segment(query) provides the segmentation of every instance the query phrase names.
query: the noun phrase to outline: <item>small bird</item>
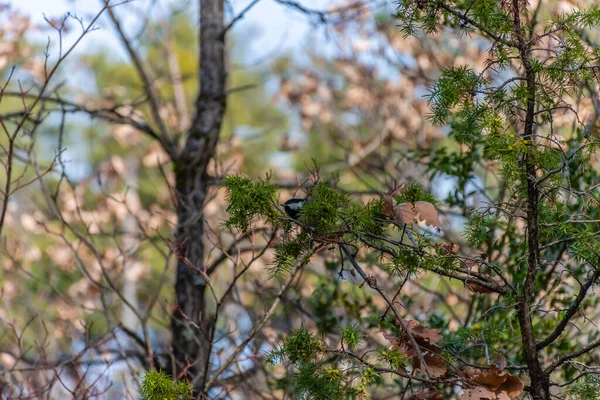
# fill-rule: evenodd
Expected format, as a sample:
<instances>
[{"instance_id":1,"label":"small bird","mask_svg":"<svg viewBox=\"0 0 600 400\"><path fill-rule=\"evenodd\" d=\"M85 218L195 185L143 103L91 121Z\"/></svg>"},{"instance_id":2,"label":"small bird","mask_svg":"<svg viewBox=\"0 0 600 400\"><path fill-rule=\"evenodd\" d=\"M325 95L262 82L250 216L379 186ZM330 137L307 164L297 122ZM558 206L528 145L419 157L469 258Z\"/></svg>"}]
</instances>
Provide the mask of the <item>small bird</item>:
<instances>
[{"instance_id":1,"label":"small bird","mask_svg":"<svg viewBox=\"0 0 600 400\"><path fill-rule=\"evenodd\" d=\"M300 215L300 210L306 203L310 201L310 199L293 198L288 200L282 205L287 215L291 218L297 220Z\"/></svg>"}]
</instances>

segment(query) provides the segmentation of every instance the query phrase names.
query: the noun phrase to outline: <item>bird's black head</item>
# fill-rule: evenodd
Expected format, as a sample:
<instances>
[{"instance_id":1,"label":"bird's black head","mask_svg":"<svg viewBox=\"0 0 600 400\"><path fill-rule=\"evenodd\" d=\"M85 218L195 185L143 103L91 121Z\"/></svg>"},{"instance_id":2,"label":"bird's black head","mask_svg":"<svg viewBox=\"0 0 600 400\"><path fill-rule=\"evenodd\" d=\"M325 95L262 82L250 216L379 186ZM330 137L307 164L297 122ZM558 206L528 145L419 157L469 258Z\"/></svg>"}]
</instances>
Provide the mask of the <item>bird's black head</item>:
<instances>
[{"instance_id":1,"label":"bird's black head","mask_svg":"<svg viewBox=\"0 0 600 400\"><path fill-rule=\"evenodd\" d=\"M305 203L309 201L309 199L292 198L287 201L282 205L287 215L293 219L298 219L300 214L300 210Z\"/></svg>"}]
</instances>

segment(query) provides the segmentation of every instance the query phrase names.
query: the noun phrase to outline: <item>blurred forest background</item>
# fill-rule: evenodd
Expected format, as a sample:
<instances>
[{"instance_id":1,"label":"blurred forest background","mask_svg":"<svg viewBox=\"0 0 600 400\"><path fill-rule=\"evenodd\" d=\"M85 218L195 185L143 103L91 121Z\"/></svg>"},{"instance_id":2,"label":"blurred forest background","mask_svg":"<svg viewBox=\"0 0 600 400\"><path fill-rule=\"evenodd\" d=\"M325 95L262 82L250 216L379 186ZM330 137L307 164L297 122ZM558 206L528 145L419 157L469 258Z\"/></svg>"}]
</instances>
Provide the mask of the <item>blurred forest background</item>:
<instances>
[{"instance_id":1,"label":"blurred forest background","mask_svg":"<svg viewBox=\"0 0 600 400\"><path fill-rule=\"evenodd\" d=\"M287 380L295 366L264 361L294 329L307 329L329 345L356 327L360 333L360 349L388 348L394 341L381 335L387 303L340 263L337 251L322 251L310 258L309 267L281 277L271 274L280 233L262 221L250 231L226 229L228 193L221 185L225 176L239 174L258 180L267 179L277 190L277 204L293 197L305 198L318 181L365 204L397 185L433 196L445 230L433 236L470 256L479 250L466 242L463 232L471 211L505 199L497 160L476 159L466 142L452 134L458 125L435 123L427 96L444 69L460 65L482 74L490 53L490 38L447 26L430 35L408 36L398 27L396 2L373 0L330 2L308 6L292 0L225 2L206 17L206 27L224 14L223 23L204 32L225 47L201 48L199 2L171 0L99 1L93 11L31 18L37 10L19 8L19 1L0 5L0 53L1 195L0 388L3 398L139 398L144 371L160 369L179 379L187 378L203 398L301 398ZM361 249L357 256L370 265L369 273L402 308L402 314L442 333L447 340L504 350L481 356L490 365L502 358L511 367L523 363L514 314L487 320L489 310L510 308L510 301L425 270L391 274L386 262ZM369 385L372 398L439 398L427 389L448 371L428 380L391 378L369 382L362 369L354 386ZM268 1L307 27L299 37L266 37L260 31L272 21L252 12L259 1ZM592 95L575 97L578 118L562 113L551 121L557 134L571 135L579 121L595 127L599 106L596 87L583 87ZM585 6L586 2L530 0L528 6L544 21ZM597 328L583 328L561 344L559 351L571 352L597 339ZM577 294L576 275L549 307L564 312ZM599 320L594 297L577 323ZM575 365L556 381L564 383L584 372L599 371ZM216 86L226 79L226 107L221 121L210 112L225 106ZM485 239L491 260L501 262L503 251L493 247L493 234ZM201 55L225 54L221 63L202 65ZM476 8L500 7L500 1L472 1ZM460 384L440 398L460 397ZM597 350L584 361L592 366L599 362ZM509 399L521 396L520 379ZM523 222L510 220L508 224L523 232ZM114 37L105 42L93 39L99 33ZM565 270L555 267L549 274L562 277ZM527 382L521 368L510 371ZM188 188L201 182L201 195ZM598 34L587 32L586 38L593 44ZM207 153L198 159L189 156L196 151ZM297 42L292 50L278 43ZM595 155L590 155L594 170L599 166ZM190 194L189 203L180 199L183 192ZM190 171L201 165L203 170L194 176ZM509 236L500 238L512 250ZM464 360L457 349L452 360ZM202 0L206 10L215 0Z\"/></svg>"}]
</instances>

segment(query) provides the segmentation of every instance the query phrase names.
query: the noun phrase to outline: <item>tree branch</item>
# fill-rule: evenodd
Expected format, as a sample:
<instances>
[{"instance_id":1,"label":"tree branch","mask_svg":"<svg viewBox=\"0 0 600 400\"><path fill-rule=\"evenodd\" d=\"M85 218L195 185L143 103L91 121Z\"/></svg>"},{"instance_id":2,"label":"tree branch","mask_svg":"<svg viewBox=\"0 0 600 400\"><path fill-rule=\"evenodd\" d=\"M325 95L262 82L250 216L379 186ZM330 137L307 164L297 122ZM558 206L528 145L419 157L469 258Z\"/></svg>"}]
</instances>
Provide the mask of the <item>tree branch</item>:
<instances>
[{"instance_id":1,"label":"tree branch","mask_svg":"<svg viewBox=\"0 0 600 400\"><path fill-rule=\"evenodd\" d=\"M124 45L143 83L145 91L149 101L152 118L158 127L161 139L160 142L169 154L175 154L174 145L169 136L167 128L163 120L160 115L160 102L159 97L154 88L153 80L143 61L133 48L133 46L123 30L121 24L111 7L107 9L111 20L121 39L122 44ZM108 4L108 0L103 0L105 4Z\"/></svg>"},{"instance_id":2,"label":"tree branch","mask_svg":"<svg viewBox=\"0 0 600 400\"><path fill-rule=\"evenodd\" d=\"M592 276L585 284L581 286L578 294L575 300L571 303L564 316L555 329L547 338L537 343L536 348L540 350L546 347L555 341L562 333L571 319L579 310L581 304L585 298L590 287L597 281L600 276L600 269L595 269L595 270Z\"/></svg>"},{"instance_id":3,"label":"tree branch","mask_svg":"<svg viewBox=\"0 0 600 400\"><path fill-rule=\"evenodd\" d=\"M549 374L561 365L570 360L587 353L596 348L600 347L600 340L596 340L598 341L593 342L577 351L567 355L561 357L544 370L545 374Z\"/></svg>"},{"instance_id":4,"label":"tree branch","mask_svg":"<svg viewBox=\"0 0 600 400\"><path fill-rule=\"evenodd\" d=\"M306 260L297 263L282 286L271 306L268 310L240 345L238 345L232 353L222 365L215 372L205 385L204 390L205 393L213 386L220 375L234 362L236 358L245 348L254 337L263 327L268 321L281 301L284 294L292 284L296 275L302 268L306 264Z\"/></svg>"},{"instance_id":5,"label":"tree branch","mask_svg":"<svg viewBox=\"0 0 600 400\"><path fill-rule=\"evenodd\" d=\"M245 14L253 8L260 0L254 0L247 6L235 17L233 19L223 30L221 34L224 37L229 30L233 27L235 23L244 18Z\"/></svg>"},{"instance_id":6,"label":"tree branch","mask_svg":"<svg viewBox=\"0 0 600 400\"><path fill-rule=\"evenodd\" d=\"M397 320L409 339L418 357L421 364L424 368L428 378L431 378L429 370L419 346L402 317L393 303L384 291L379 287L374 279L368 276L352 255L348 248L345 244L339 244L340 247L354 268L370 287L379 293L386 302L394 314Z\"/></svg>"},{"instance_id":7,"label":"tree branch","mask_svg":"<svg viewBox=\"0 0 600 400\"><path fill-rule=\"evenodd\" d=\"M447 5L443 2L439 2L440 7L449 13L455 16L460 20L471 25L479 30L484 33L492 39L507 46L517 48L518 46L518 42L508 40L497 35L492 32L485 27L469 17L467 15L453 9Z\"/></svg>"}]
</instances>

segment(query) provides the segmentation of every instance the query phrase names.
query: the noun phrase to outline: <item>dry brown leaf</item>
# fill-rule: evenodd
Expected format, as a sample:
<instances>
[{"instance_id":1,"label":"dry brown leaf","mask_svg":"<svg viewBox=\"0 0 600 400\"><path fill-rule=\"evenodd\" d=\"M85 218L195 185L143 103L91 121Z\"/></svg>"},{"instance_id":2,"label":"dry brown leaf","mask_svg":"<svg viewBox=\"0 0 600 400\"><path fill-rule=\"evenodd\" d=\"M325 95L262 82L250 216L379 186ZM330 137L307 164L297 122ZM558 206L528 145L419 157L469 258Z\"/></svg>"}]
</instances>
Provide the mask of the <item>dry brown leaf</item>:
<instances>
[{"instance_id":1,"label":"dry brown leaf","mask_svg":"<svg viewBox=\"0 0 600 400\"><path fill-rule=\"evenodd\" d=\"M423 354L423 358L426 364L430 374L431 378L439 378L445 375L447 371L444 358L436 354L430 353ZM421 365L419 357L415 356L412 358L414 366L423 372L425 372L425 368Z\"/></svg>"},{"instance_id":2,"label":"dry brown leaf","mask_svg":"<svg viewBox=\"0 0 600 400\"><path fill-rule=\"evenodd\" d=\"M314 242L324 242L322 243L332 242L337 240L344 236L344 232L339 231L341 232L333 232L320 235L313 237Z\"/></svg>"},{"instance_id":3,"label":"dry brown leaf","mask_svg":"<svg viewBox=\"0 0 600 400\"><path fill-rule=\"evenodd\" d=\"M384 215L391 219L394 219L394 204L392 196L390 194L384 193L382 196L382 198L384 206Z\"/></svg>"},{"instance_id":4,"label":"dry brown leaf","mask_svg":"<svg viewBox=\"0 0 600 400\"><path fill-rule=\"evenodd\" d=\"M400 345L401 341L401 339L400 338L389 334L383 333L383 337L387 340L392 344L398 346L396 345Z\"/></svg>"},{"instance_id":5,"label":"dry brown leaf","mask_svg":"<svg viewBox=\"0 0 600 400\"><path fill-rule=\"evenodd\" d=\"M518 396L522 393L524 389L524 385L520 378L516 376L512 375L508 375L507 379L504 382L497 390L497 393L506 393L510 399L514 398Z\"/></svg>"},{"instance_id":6,"label":"dry brown leaf","mask_svg":"<svg viewBox=\"0 0 600 400\"><path fill-rule=\"evenodd\" d=\"M459 252L460 247L458 244L454 243L441 243L440 248L446 252L441 254L448 254L457 255Z\"/></svg>"},{"instance_id":7,"label":"dry brown leaf","mask_svg":"<svg viewBox=\"0 0 600 400\"><path fill-rule=\"evenodd\" d=\"M457 255L459 252L460 246L458 244L454 243L452 243L450 249L450 253L454 255Z\"/></svg>"},{"instance_id":8,"label":"dry brown leaf","mask_svg":"<svg viewBox=\"0 0 600 400\"><path fill-rule=\"evenodd\" d=\"M470 290L473 292L478 293L495 293L495 291L488 288L480 285L474 282L465 282L465 286ZM499 287L503 286L503 282L500 277L494 276L491 280L490 284L494 284Z\"/></svg>"},{"instance_id":9,"label":"dry brown leaf","mask_svg":"<svg viewBox=\"0 0 600 400\"><path fill-rule=\"evenodd\" d=\"M420 221L424 221L426 225L432 226L438 231L442 230L441 224L439 218L439 214L437 210L434 205L428 202L420 201L413 203L413 210L419 220Z\"/></svg>"},{"instance_id":10,"label":"dry brown leaf","mask_svg":"<svg viewBox=\"0 0 600 400\"><path fill-rule=\"evenodd\" d=\"M470 390L483 387L495 393L492 399L501 400L509 400L518 396L523 392L524 386L520 378L508 373L496 365L492 365L488 370L481 370L469 367L464 372L471 384L479 384L474 388ZM503 356L499 356L501 357L499 364L505 364L505 360ZM472 398L477 400L477 397ZM467 396L465 399L469 399ZM486 399L489 397L483 397Z\"/></svg>"},{"instance_id":11,"label":"dry brown leaf","mask_svg":"<svg viewBox=\"0 0 600 400\"><path fill-rule=\"evenodd\" d=\"M497 360L494 364L497 368L501 370L505 369L507 365L507 361L505 357L501 354L498 354L496 358L497 358Z\"/></svg>"},{"instance_id":12,"label":"dry brown leaf","mask_svg":"<svg viewBox=\"0 0 600 400\"><path fill-rule=\"evenodd\" d=\"M463 395L461 396L461 400L492 400L496 399L496 394L485 387L481 386L476 386L476 387L465 389Z\"/></svg>"},{"instance_id":13,"label":"dry brown leaf","mask_svg":"<svg viewBox=\"0 0 600 400\"><path fill-rule=\"evenodd\" d=\"M488 370L483 371L477 376L473 378L476 382L481 384L495 391L499 387L506 381L508 376L507 372L499 369L492 365Z\"/></svg>"},{"instance_id":14,"label":"dry brown leaf","mask_svg":"<svg viewBox=\"0 0 600 400\"><path fill-rule=\"evenodd\" d=\"M401 224L413 224L415 221L416 215L413 209L412 203L402 203L395 206L394 211L394 220Z\"/></svg>"},{"instance_id":15,"label":"dry brown leaf","mask_svg":"<svg viewBox=\"0 0 600 400\"><path fill-rule=\"evenodd\" d=\"M442 340L442 336L439 333L440 329L435 329L427 328L421 325L418 321L412 320L406 320L406 325L410 330L416 341L420 344L430 344L432 345Z\"/></svg>"},{"instance_id":16,"label":"dry brown leaf","mask_svg":"<svg viewBox=\"0 0 600 400\"><path fill-rule=\"evenodd\" d=\"M496 400L511 400L511 399L506 392L502 392L499 394L497 394L497 396Z\"/></svg>"},{"instance_id":17,"label":"dry brown leaf","mask_svg":"<svg viewBox=\"0 0 600 400\"><path fill-rule=\"evenodd\" d=\"M438 390L429 388L431 389L426 389L417 393L414 394L413 399L414 400L444 400L444 399L442 395Z\"/></svg>"},{"instance_id":18,"label":"dry brown leaf","mask_svg":"<svg viewBox=\"0 0 600 400\"><path fill-rule=\"evenodd\" d=\"M382 198L384 206L384 215L400 224L412 224L416 222L423 223L427 226L431 226L439 232L442 228L439 218L439 213L433 204L424 201L420 201L413 203L401 203L394 206L394 201L392 195L389 193L383 193ZM458 245L455 245L456 252L458 252Z\"/></svg>"},{"instance_id":19,"label":"dry brown leaf","mask_svg":"<svg viewBox=\"0 0 600 400\"><path fill-rule=\"evenodd\" d=\"M484 262L487 258L487 254L485 253L476 253L467 258L461 261L461 263L463 267L471 271L475 271L478 272L480 267L482 263L479 259L483 260Z\"/></svg>"},{"instance_id":20,"label":"dry brown leaf","mask_svg":"<svg viewBox=\"0 0 600 400\"><path fill-rule=\"evenodd\" d=\"M442 339L438 329L432 329L421 326L416 320L408 320L404 323L421 349L421 352L430 374L434 378L438 378L446 374L447 370L444 358L440 356L443 349L435 344ZM406 358L410 358L414 367L425 373L425 368L422 366L420 358L410 340L407 334L405 332L399 337L383 333L384 338L394 345L395 349L403 354Z\"/></svg>"},{"instance_id":21,"label":"dry brown leaf","mask_svg":"<svg viewBox=\"0 0 600 400\"><path fill-rule=\"evenodd\" d=\"M472 282L466 282L466 287L473 292L478 293L494 293L494 291L486 287L480 286L479 284Z\"/></svg>"},{"instance_id":22,"label":"dry brown leaf","mask_svg":"<svg viewBox=\"0 0 600 400\"><path fill-rule=\"evenodd\" d=\"M479 268L479 266L476 262L471 259L466 259L460 262L464 266L464 268L470 271L473 271L474 268L477 272Z\"/></svg>"},{"instance_id":23,"label":"dry brown leaf","mask_svg":"<svg viewBox=\"0 0 600 400\"><path fill-rule=\"evenodd\" d=\"M409 374L405 367L403 366L399 366L397 369L398 372L405 375L406 376L410 375Z\"/></svg>"},{"instance_id":24,"label":"dry brown leaf","mask_svg":"<svg viewBox=\"0 0 600 400\"><path fill-rule=\"evenodd\" d=\"M470 378L471 379L477 376L481 373L481 370L472 367L468 367L463 371L466 377Z\"/></svg>"},{"instance_id":25,"label":"dry brown leaf","mask_svg":"<svg viewBox=\"0 0 600 400\"><path fill-rule=\"evenodd\" d=\"M404 224L411 224L416 221L419 223L423 223L427 226L432 226L438 232L442 230L438 212L434 205L428 202L419 201L414 203L400 203L394 207L394 217L396 222Z\"/></svg>"}]
</instances>

